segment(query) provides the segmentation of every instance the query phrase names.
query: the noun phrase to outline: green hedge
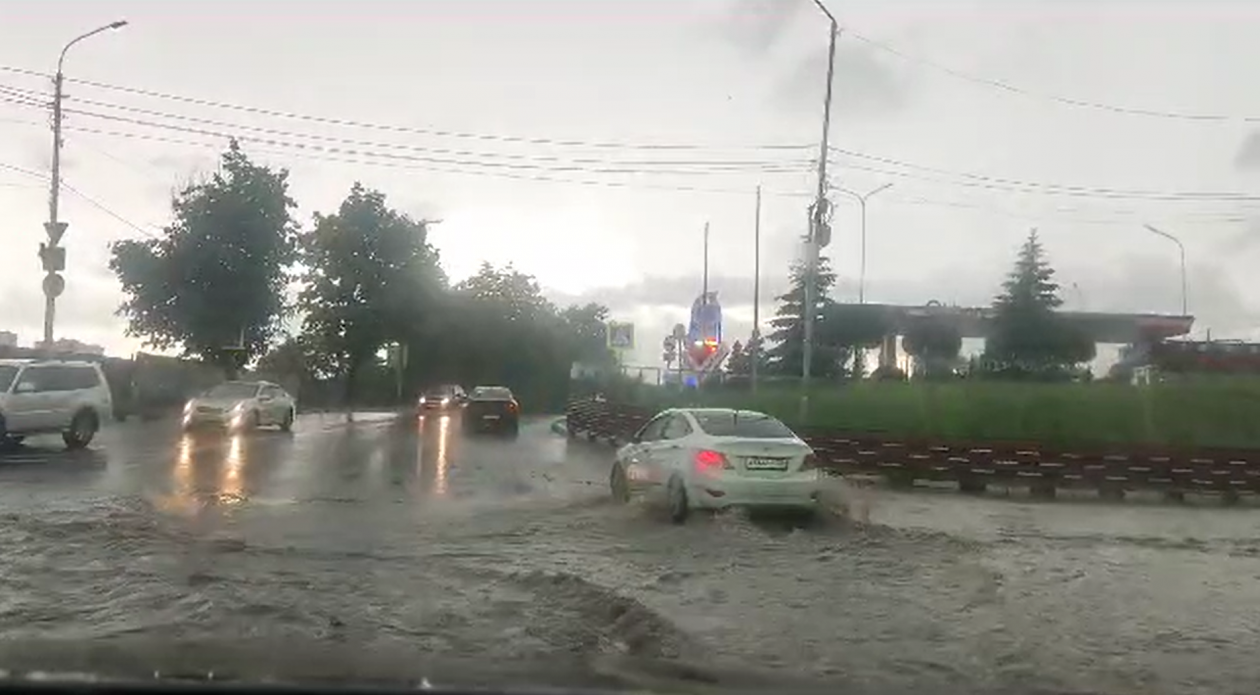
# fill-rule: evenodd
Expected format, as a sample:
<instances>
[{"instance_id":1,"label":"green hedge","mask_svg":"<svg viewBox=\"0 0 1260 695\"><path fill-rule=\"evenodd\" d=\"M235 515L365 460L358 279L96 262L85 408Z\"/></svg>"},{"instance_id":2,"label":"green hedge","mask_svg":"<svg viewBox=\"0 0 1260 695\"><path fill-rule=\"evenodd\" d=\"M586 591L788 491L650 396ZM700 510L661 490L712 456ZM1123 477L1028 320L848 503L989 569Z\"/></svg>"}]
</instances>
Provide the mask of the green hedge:
<instances>
[{"instance_id":1,"label":"green hedge","mask_svg":"<svg viewBox=\"0 0 1260 695\"><path fill-rule=\"evenodd\" d=\"M770 413L794 425L835 427L843 430L940 439L1029 441L1058 444L1140 444L1198 447L1260 448L1260 379L1221 378L1137 386L1115 383L1027 383L986 381L922 382L867 382L813 390L807 420L800 422L801 391L790 387L762 388L757 394L721 389L684 393L658 388L637 392L636 402L652 407L679 405L707 405L741 407Z\"/></svg>"}]
</instances>

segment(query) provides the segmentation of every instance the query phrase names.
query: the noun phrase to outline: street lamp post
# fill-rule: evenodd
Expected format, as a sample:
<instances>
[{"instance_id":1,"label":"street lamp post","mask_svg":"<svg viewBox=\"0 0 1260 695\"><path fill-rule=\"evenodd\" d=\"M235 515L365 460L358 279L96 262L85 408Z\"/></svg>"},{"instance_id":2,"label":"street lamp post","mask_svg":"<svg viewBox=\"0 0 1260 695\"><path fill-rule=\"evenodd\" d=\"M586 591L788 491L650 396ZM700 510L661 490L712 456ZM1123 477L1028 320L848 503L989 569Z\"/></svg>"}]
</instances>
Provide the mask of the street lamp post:
<instances>
[{"instance_id":1,"label":"street lamp post","mask_svg":"<svg viewBox=\"0 0 1260 695\"><path fill-rule=\"evenodd\" d=\"M1182 316L1188 316L1187 287L1185 249L1181 241L1173 235L1157 228L1150 224L1144 224L1145 228L1149 231L1155 234L1171 241L1176 244L1179 250L1180 260L1181 290L1181 304Z\"/></svg>"},{"instance_id":2,"label":"street lamp post","mask_svg":"<svg viewBox=\"0 0 1260 695\"><path fill-rule=\"evenodd\" d=\"M826 199L827 185L826 173L829 148L829 135L836 43L839 32L838 21L820 0L813 0L815 5L826 15L830 24L830 33L822 129L818 167L817 193L811 217L811 223L806 245L806 272L802 310L803 314L802 391L801 411L803 417L808 411L808 391L811 377L813 349L814 327L817 311L816 282L820 248L829 241L829 232L823 237L828 203Z\"/></svg>"},{"instance_id":3,"label":"street lamp post","mask_svg":"<svg viewBox=\"0 0 1260 695\"><path fill-rule=\"evenodd\" d=\"M63 116L62 104L64 80L63 67L66 56L71 47L88 38L107 31L119 29L127 25L126 20L119 20L92 30L73 39L64 46L60 53L54 78L53 129L49 206L49 220L44 226L49 241L40 245L39 256L46 275L43 281L43 291L45 295L45 306L43 328L43 340L45 349L52 350L55 313L55 300L64 290L64 278L58 273L65 270L65 250L59 245L68 225L59 220L60 164L61 136Z\"/></svg>"},{"instance_id":4,"label":"street lamp post","mask_svg":"<svg viewBox=\"0 0 1260 695\"><path fill-rule=\"evenodd\" d=\"M860 206L861 226L859 296L859 304L864 304L864 291L866 271L866 203L868 199L879 193L892 187L893 183L889 182L864 194L860 194L849 189L841 188L835 190L850 196L858 201Z\"/></svg>"}]
</instances>

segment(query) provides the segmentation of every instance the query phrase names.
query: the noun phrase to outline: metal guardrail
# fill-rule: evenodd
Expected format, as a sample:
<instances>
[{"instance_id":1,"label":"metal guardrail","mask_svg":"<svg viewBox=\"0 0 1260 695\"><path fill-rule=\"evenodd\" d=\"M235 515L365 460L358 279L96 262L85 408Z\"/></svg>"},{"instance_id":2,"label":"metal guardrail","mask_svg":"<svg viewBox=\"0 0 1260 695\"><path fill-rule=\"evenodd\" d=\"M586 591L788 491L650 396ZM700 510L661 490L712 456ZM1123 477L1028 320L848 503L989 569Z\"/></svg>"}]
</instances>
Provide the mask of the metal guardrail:
<instances>
[{"instance_id":1,"label":"metal guardrail","mask_svg":"<svg viewBox=\"0 0 1260 695\"><path fill-rule=\"evenodd\" d=\"M1231 502L1242 494L1260 494L1260 451L1224 449L1174 450L1149 446L1073 448L1024 442L964 442L890 437L821 428L797 430L814 449L825 467L840 474L878 475L897 485L909 485L917 481L954 481L963 491L980 492L988 485L1027 486L1037 495L1051 497L1057 489L1079 488L1096 489L1104 496L1118 498L1126 491L1157 490L1177 499L1187 493L1216 494ZM569 435L624 443L656 413L641 407L588 399L570 401L566 412Z\"/></svg>"}]
</instances>

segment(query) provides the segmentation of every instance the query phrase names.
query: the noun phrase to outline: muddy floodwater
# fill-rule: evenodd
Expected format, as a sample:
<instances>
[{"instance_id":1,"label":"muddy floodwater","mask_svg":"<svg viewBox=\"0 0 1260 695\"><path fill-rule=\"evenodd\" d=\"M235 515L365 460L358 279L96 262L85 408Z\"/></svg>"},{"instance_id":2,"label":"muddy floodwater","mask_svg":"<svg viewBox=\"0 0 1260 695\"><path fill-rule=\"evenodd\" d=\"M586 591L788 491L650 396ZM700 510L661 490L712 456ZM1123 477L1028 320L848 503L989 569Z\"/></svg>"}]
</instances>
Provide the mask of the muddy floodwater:
<instances>
[{"instance_id":1,"label":"muddy floodwater","mask_svg":"<svg viewBox=\"0 0 1260 695\"><path fill-rule=\"evenodd\" d=\"M525 422L519 439L465 438L450 419L411 420L363 413L350 423L340 416L304 416L291 435L263 432L239 438L181 435L171 422L113 425L88 452L67 453L40 439L0 456L0 667L237 678L427 679L430 683L579 684L703 692L765 691L796 687L817 692L1002 692L1199 693L1253 692L1260 679L1260 511L1247 507L1029 499L841 489L836 493L865 524L835 515L801 529L796 520L750 518L742 514L700 515L678 528L641 504L618 508L607 500L608 449L555 436L544 419Z\"/></svg>"}]
</instances>

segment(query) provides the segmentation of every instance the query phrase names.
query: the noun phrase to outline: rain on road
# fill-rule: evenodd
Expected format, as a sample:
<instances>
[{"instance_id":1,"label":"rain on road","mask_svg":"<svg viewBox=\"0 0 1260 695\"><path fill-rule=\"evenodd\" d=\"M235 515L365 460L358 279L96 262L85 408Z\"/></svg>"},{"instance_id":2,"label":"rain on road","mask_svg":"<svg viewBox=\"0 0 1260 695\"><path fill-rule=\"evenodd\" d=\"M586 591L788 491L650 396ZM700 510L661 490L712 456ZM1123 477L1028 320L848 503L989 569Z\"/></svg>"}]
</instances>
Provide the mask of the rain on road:
<instances>
[{"instance_id":1,"label":"rain on road","mask_svg":"<svg viewBox=\"0 0 1260 695\"><path fill-rule=\"evenodd\" d=\"M68 452L42 440L0 456L0 664L11 668L261 677L429 678L431 682L644 685L703 692L784 688L824 681L852 692L1221 692L1247 688L1258 679L1260 525L1253 511L1136 504L1039 503L930 493L873 493L870 527L829 519L806 530L729 513L674 527L646 508L616 508L606 498L609 450L552 434L545 419L527 421L518 440L461 437L457 418L412 419L362 413L350 424L340 416L303 415L292 435L265 431L246 436L182 435L173 422L113 424L87 452Z\"/></svg>"}]
</instances>

